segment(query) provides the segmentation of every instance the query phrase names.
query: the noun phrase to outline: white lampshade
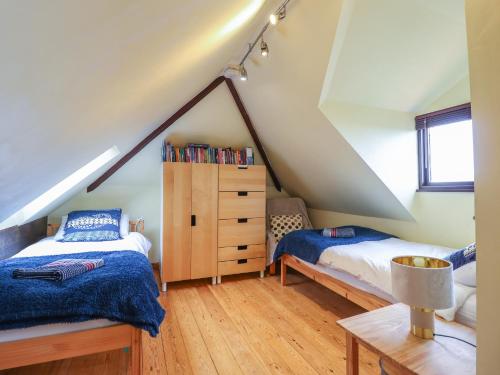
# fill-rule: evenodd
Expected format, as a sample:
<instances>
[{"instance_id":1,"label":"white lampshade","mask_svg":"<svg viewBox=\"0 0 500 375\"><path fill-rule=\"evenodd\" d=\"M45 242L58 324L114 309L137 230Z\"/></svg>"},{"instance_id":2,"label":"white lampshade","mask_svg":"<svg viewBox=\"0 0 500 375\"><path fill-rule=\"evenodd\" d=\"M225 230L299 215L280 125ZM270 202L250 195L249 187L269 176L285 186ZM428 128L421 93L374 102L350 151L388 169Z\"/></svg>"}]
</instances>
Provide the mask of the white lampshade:
<instances>
[{"instance_id":1,"label":"white lampshade","mask_svg":"<svg viewBox=\"0 0 500 375\"><path fill-rule=\"evenodd\" d=\"M393 297L402 302L411 306L436 310L449 308L454 305L453 268L450 262L437 258L417 256L402 256L393 258L391 262L392 293Z\"/></svg>"}]
</instances>

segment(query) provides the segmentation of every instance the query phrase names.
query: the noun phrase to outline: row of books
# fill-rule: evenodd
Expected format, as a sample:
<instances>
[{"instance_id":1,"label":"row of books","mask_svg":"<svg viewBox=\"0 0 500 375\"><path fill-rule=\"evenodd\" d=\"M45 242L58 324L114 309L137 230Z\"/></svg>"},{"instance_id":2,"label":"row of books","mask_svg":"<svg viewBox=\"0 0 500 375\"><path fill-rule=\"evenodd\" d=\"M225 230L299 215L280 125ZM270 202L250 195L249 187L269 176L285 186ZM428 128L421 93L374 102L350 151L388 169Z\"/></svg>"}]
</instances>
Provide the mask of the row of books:
<instances>
[{"instance_id":1,"label":"row of books","mask_svg":"<svg viewBox=\"0 0 500 375\"><path fill-rule=\"evenodd\" d=\"M162 161L167 162L207 163L218 164L254 165L253 149L249 147L238 149L216 147L212 147L207 144L188 144L184 147L174 146L169 143L164 141L162 147Z\"/></svg>"}]
</instances>

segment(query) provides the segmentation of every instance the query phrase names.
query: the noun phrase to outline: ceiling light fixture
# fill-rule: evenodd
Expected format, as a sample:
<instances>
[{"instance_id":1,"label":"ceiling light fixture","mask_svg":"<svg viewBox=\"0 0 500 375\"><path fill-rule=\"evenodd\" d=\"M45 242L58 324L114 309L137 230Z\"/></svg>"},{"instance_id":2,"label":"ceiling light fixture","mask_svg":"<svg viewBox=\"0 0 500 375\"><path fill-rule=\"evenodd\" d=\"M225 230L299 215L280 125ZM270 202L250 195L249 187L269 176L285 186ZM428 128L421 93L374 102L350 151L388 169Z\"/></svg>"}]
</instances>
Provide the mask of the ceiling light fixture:
<instances>
[{"instance_id":1,"label":"ceiling light fixture","mask_svg":"<svg viewBox=\"0 0 500 375\"><path fill-rule=\"evenodd\" d=\"M269 49L267 44L262 37L260 47L261 51L261 55L265 57L267 57L269 53Z\"/></svg>"},{"instance_id":2,"label":"ceiling light fixture","mask_svg":"<svg viewBox=\"0 0 500 375\"><path fill-rule=\"evenodd\" d=\"M273 13L273 14L270 15L269 20L270 24L274 26L275 25L277 24L278 20L278 19L277 15Z\"/></svg>"},{"instance_id":3,"label":"ceiling light fixture","mask_svg":"<svg viewBox=\"0 0 500 375\"><path fill-rule=\"evenodd\" d=\"M274 13L272 13L268 21L263 27L255 39L253 43L249 43L249 47L248 50L243 57L238 65L238 69L230 65L224 71L224 75L231 75L231 72L237 71L239 72L240 80L245 81L248 79L247 71L244 66L244 63L259 41L260 39L260 47L262 56L268 56L269 52L269 48L267 44L264 40L263 35L271 24L274 25L279 21L277 20L283 20L286 16L286 7L291 0L285 0L278 8Z\"/></svg>"},{"instance_id":4,"label":"ceiling light fixture","mask_svg":"<svg viewBox=\"0 0 500 375\"><path fill-rule=\"evenodd\" d=\"M248 77L247 71L246 70L243 64L241 64L239 68L240 78L241 81L247 81Z\"/></svg>"}]
</instances>

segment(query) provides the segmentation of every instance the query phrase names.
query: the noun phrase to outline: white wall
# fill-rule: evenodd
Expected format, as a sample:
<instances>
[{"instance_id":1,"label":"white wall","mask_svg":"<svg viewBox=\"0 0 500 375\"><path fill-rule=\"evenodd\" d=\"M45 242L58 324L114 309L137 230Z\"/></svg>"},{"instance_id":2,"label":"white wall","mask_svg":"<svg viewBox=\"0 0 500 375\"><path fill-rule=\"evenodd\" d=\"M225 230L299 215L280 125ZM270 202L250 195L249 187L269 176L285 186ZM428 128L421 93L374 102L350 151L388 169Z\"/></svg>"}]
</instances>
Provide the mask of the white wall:
<instances>
[{"instance_id":1,"label":"white wall","mask_svg":"<svg viewBox=\"0 0 500 375\"><path fill-rule=\"evenodd\" d=\"M371 227L394 234L408 240L430 243L458 248L473 242L475 238L474 218L474 193L416 192L418 186L417 177L417 148L414 118L416 114L374 108L330 101L322 104L321 108L332 123L381 179L395 194L410 212L412 216L407 221L391 220L319 210L310 210L311 219L315 227L333 226L353 224ZM426 113L471 101L468 77L464 77L436 100L419 112Z\"/></svg>"},{"instance_id":2,"label":"white wall","mask_svg":"<svg viewBox=\"0 0 500 375\"><path fill-rule=\"evenodd\" d=\"M478 320L477 329L478 339L477 374L482 375L498 374L500 370L500 322L498 315L500 304L499 296L500 276L499 268L500 262L500 242L498 238L500 203L500 106L498 102L500 89L500 21L499 5L497 0L467 0L466 6L472 102L472 114L474 122L476 195L476 221L478 256L477 274L478 280Z\"/></svg>"},{"instance_id":3,"label":"white wall","mask_svg":"<svg viewBox=\"0 0 500 375\"><path fill-rule=\"evenodd\" d=\"M243 147L248 146L255 147L241 117L225 84L222 84L201 102L143 150L96 190L90 193L83 191L59 207L49 215L49 222L59 222L61 216L72 210L81 209L120 207L134 219L142 216L145 220L145 234L154 244L149 259L154 262L159 261L160 257L161 211L161 180L162 174L160 149L162 140L166 138L176 145L183 145L187 143L209 143L215 146ZM272 185L272 180L268 177L268 196L285 196L286 192L278 193ZM262 164L262 160L256 151L256 164Z\"/></svg>"}]
</instances>

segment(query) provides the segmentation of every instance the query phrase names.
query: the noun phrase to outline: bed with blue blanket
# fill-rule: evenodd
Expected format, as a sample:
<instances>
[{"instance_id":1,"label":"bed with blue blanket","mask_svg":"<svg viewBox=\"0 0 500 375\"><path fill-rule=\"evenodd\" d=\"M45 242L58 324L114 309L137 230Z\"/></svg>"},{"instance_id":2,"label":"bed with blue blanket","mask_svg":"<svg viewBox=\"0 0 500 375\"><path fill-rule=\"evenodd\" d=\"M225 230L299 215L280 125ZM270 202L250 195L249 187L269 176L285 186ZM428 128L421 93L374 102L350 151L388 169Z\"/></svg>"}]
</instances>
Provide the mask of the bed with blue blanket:
<instances>
[{"instance_id":1,"label":"bed with blue blanket","mask_svg":"<svg viewBox=\"0 0 500 375\"><path fill-rule=\"evenodd\" d=\"M159 291L150 262L147 257L151 244L140 232L126 232L116 240L102 241L57 241L55 237L48 237L26 248L11 258L0 260L0 353L0 370L15 367L126 347L130 347L132 373L139 373L141 352L141 330L153 337L157 336L166 313L158 301ZM15 270L35 270L50 263L65 264L62 260L71 259L74 263L84 259L86 264L99 259L99 266L62 281L32 278L14 278ZM130 228L143 229L135 223L130 222ZM38 355L40 346L44 346L43 355Z\"/></svg>"},{"instance_id":2,"label":"bed with blue blanket","mask_svg":"<svg viewBox=\"0 0 500 375\"><path fill-rule=\"evenodd\" d=\"M282 282L286 284L286 268L291 267L305 275L322 284L357 304L367 309L373 309L393 303L390 264L392 258L405 255L417 255L449 259L455 254L467 249L457 250L439 246L402 240L390 234L359 226L349 226L340 228L353 228L355 235L349 238L339 238L323 236L321 230L299 230L288 233L279 241L273 256L274 263L281 258L282 270ZM451 309L436 311L444 319L461 321L462 308L470 297L475 296L475 285L467 285L460 282L455 282L455 306Z\"/></svg>"}]
</instances>

